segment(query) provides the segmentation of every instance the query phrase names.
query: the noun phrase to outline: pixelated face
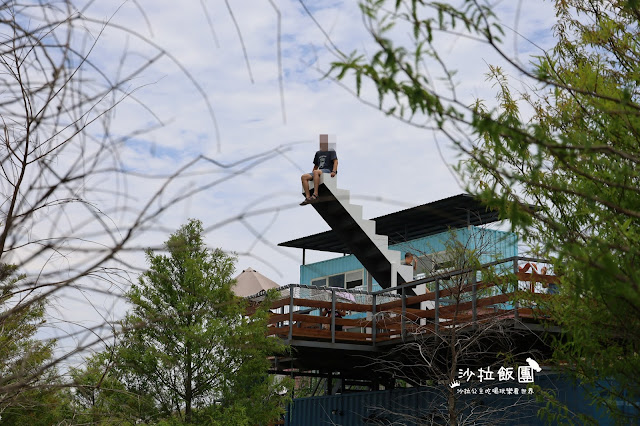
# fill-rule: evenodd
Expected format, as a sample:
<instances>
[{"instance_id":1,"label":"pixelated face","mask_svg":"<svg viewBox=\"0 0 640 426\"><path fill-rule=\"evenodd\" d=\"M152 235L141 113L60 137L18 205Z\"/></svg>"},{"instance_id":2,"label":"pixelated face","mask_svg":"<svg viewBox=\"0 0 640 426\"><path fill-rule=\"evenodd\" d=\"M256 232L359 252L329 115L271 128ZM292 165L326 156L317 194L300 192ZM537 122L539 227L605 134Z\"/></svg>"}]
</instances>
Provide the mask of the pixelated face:
<instances>
[{"instance_id":1,"label":"pixelated face","mask_svg":"<svg viewBox=\"0 0 640 426\"><path fill-rule=\"evenodd\" d=\"M335 135L321 134L320 135L320 149L321 151L336 150L336 146L337 144Z\"/></svg>"},{"instance_id":2,"label":"pixelated face","mask_svg":"<svg viewBox=\"0 0 640 426\"><path fill-rule=\"evenodd\" d=\"M320 137L319 149L322 151L328 151L328 135L326 134L321 134Z\"/></svg>"}]
</instances>

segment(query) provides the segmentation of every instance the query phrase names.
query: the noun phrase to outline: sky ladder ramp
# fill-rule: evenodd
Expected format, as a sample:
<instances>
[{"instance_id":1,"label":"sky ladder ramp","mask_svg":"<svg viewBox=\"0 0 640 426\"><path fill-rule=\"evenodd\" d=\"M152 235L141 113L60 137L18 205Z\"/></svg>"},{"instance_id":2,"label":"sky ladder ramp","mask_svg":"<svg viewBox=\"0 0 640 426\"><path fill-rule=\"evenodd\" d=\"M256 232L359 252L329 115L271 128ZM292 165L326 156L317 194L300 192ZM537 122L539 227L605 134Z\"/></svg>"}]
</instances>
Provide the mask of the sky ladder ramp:
<instances>
[{"instance_id":1,"label":"sky ladder ramp","mask_svg":"<svg viewBox=\"0 0 640 426\"><path fill-rule=\"evenodd\" d=\"M320 178L318 195L319 199L311 204L320 215L335 232L344 244L382 288L387 288L413 281L413 271L411 266L401 264L401 251L388 249L388 236L376 234L376 223L372 220L364 219L362 206L350 203L349 191L337 188L337 177L332 178L329 174L323 173ZM310 180L310 190L313 194L313 180Z\"/></svg>"}]
</instances>

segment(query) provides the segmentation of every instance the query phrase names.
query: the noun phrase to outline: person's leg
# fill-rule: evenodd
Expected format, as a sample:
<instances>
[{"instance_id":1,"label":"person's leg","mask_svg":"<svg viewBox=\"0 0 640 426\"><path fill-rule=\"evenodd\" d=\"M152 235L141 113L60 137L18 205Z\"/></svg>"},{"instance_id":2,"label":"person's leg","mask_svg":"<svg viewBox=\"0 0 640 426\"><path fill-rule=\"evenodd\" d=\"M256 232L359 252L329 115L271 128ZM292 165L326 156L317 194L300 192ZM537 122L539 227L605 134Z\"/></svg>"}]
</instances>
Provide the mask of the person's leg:
<instances>
[{"instance_id":1,"label":"person's leg","mask_svg":"<svg viewBox=\"0 0 640 426\"><path fill-rule=\"evenodd\" d=\"M314 170L313 174L314 188L314 194L317 198L318 194L318 190L320 182L320 178L323 172L319 169L315 170Z\"/></svg>"},{"instance_id":2,"label":"person's leg","mask_svg":"<svg viewBox=\"0 0 640 426\"><path fill-rule=\"evenodd\" d=\"M307 173L308 174L304 174L301 176L302 186L305 193L305 197L306 199L310 198L309 182L312 178L313 179L312 175Z\"/></svg>"}]
</instances>

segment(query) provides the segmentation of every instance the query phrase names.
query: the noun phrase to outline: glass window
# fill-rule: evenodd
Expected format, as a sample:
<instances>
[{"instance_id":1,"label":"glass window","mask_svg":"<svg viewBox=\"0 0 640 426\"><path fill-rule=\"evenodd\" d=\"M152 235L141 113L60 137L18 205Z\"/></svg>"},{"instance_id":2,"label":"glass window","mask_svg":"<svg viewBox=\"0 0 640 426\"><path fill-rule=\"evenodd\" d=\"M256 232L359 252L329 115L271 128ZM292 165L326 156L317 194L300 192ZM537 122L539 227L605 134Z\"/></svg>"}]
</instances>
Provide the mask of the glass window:
<instances>
[{"instance_id":1,"label":"glass window","mask_svg":"<svg viewBox=\"0 0 640 426\"><path fill-rule=\"evenodd\" d=\"M417 269L416 274L423 277L428 276L435 272L439 272L440 273L454 270L456 266L455 260L451 259L449 254L445 252L438 252L418 257L417 262Z\"/></svg>"},{"instance_id":2,"label":"glass window","mask_svg":"<svg viewBox=\"0 0 640 426\"><path fill-rule=\"evenodd\" d=\"M326 284L326 278L322 278L320 279L312 280L311 283L311 285L316 286L325 286Z\"/></svg>"},{"instance_id":3,"label":"glass window","mask_svg":"<svg viewBox=\"0 0 640 426\"><path fill-rule=\"evenodd\" d=\"M362 270L352 271L345 274L346 287L347 289L351 289L363 285L363 270L361 269Z\"/></svg>"},{"instance_id":4,"label":"glass window","mask_svg":"<svg viewBox=\"0 0 640 426\"><path fill-rule=\"evenodd\" d=\"M340 275L336 275L328 277L328 285L331 287L335 287L344 288L345 282L345 275L343 274L338 274Z\"/></svg>"},{"instance_id":5,"label":"glass window","mask_svg":"<svg viewBox=\"0 0 640 426\"><path fill-rule=\"evenodd\" d=\"M346 288L348 289L352 289L363 285L363 281L361 278L360 280L356 280L348 282Z\"/></svg>"},{"instance_id":6,"label":"glass window","mask_svg":"<svg viewBox=\"0 0 640 426\"><path fill-rule=\"evenodd\" d=\"M433 261L430 255L420 256L417 259L417 265L415 273L418 279L423 278L429 275L433 269Z\"/></svg>"}]
</instances>

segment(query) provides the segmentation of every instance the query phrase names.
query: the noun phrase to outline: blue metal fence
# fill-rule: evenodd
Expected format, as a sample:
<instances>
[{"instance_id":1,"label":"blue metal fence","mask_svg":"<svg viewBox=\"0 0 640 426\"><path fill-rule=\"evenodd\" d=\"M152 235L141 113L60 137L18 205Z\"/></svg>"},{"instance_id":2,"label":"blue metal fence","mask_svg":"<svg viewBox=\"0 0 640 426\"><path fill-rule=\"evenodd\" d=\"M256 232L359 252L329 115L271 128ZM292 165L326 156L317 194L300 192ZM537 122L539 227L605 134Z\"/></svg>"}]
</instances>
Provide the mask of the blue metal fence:
<instances>
[{"instance_id":1,"label":"blue metal fence","mask_svg":"<svg viewBox=\"0 0 640 426\"><path fill-rule=\"evenodd\" d=\"M445 389L441 387L421 387L419 388L403 388L385 391L350 393L335 395L295 399L289 406L285 420L286 426L319 426L404 425L411 426L441 424L448 424L447 402ZM549 424L537 415L544 404L536 401L535 395L525 394L496 394L492 392L488 394L456 395L458 407L464 407L459 419L460 424L497 424L527 426L538 426ZM547 390L553 391L561 402L567 405L571 411L585 414L592 417L601 425L610 425L615 424L605 411L592 404L583 388L558 375L546 375L536 377L536 384ZM505 384L494 388L515 388L514 384ZM518 389L526 389L522 384Z\"/></svg>"}]
</instances>

